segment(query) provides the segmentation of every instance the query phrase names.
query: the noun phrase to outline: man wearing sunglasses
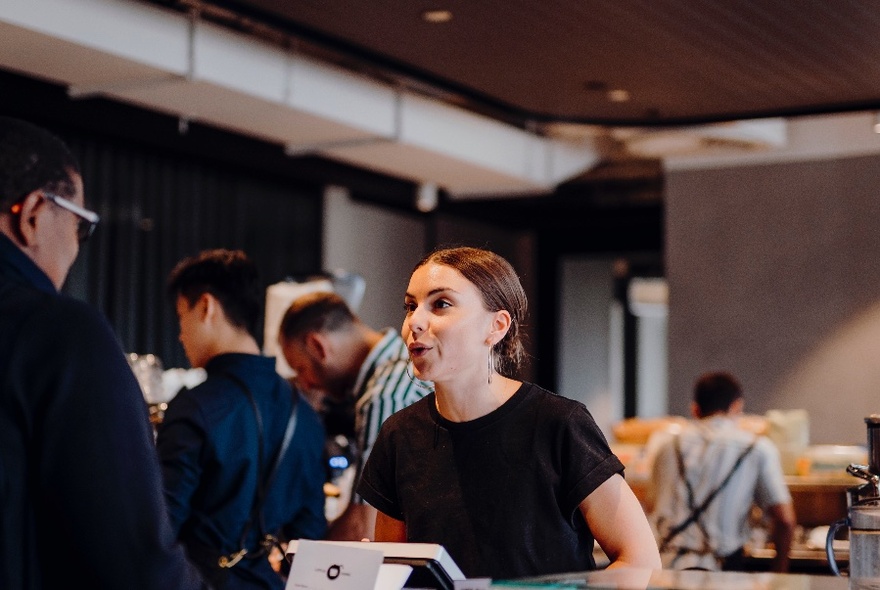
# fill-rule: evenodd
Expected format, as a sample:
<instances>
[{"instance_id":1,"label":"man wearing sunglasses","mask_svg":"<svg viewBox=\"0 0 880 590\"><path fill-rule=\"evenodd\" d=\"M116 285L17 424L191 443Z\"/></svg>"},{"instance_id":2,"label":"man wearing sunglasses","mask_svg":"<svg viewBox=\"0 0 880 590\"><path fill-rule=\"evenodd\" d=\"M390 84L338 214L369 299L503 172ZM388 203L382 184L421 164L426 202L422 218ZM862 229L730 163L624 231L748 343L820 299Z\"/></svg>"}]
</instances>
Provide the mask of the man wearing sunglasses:
<instances>
[{"instance_id":1,"label":"man wearing sunglasses","mask_svg":"<svg viewBox=\"0 0 880 590\"><path fill-rule=\"evenodd\" d=\"M59 293L82 243L93 231L99 216L83 207L83 183L73 156L60 139L40 128L12 118L0 117L0 507L0 588L33 590L63 588L74 581L86 588L155 590L205 588L204 583L173 537L162 492L161 477L145 401L108 321L93 308Z\"/></svg>"}]
</instances>

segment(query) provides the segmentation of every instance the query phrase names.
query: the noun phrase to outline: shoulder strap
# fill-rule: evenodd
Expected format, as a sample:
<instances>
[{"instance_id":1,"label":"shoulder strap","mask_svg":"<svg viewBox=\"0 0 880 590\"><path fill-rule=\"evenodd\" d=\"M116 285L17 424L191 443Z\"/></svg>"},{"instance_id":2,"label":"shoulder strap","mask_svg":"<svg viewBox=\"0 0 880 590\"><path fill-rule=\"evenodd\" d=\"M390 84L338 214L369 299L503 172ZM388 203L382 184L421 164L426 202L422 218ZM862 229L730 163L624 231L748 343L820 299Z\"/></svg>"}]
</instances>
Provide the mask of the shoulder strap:
<instances>
[{"instance_id":1,"label":"shoulder strap","mask_svg":"<svg viewBox=\"0 0 880 590\"><path fill-rule=\"evenodd\" d=\"M263 422L261 413L250 389L243 379L227 371L224 375L241 387L248 398L254 412L257 426L258 444L258 469L257 484L249 518L240 536L239 551L227 556L221 556L218 563L221 567L230 568L237 564L248 552L245 543L247 535L254 522L258 523L261 542L261 547L252 557L259 556L276 542L275 536L265 533L265 526L263 521L262 508L265 498L266 492L270 487L292 439L297 425L298 407L298 398L296 390L292 390L292 403L291 412L285 432L271 469L268 473L264 474Z\"/></svg>"},{"instance_id":2,"label":"shoulder strap","mask_svg":"<svg viewBox=\"0 0 880 590\"><path fill-rule=\"evenodd\" d=\"M757 437L755 437L749 446L744 449L739 455L725 477L715 489L707 495L705 499L697 506L692 506L692 510L689 516L678 525L672 528L662 541L660 545L660 552L664 551L671 540L693 523L698 520L715 498L728 483L740 465L746 457L753 449L757 441ZM693 494L692 489L686 475L683 456L680 447L679 437L676 434L675 443L676 453L678 461L679 471L687 487L690 498L689 501L693 503Z\"/></svg>"},{"instance_id":3,"label":"shoulder strap","mask_svg":"<svg viewBox=\"0 0 880 590\"><path fill-rule=\"evenodd\" d=\"M276 473L281 464L295 432L297 424L298 412L299 405L298 400L297 391L293 389L292 396L292 405L291 412L285 432L277 453L271 470L266 479L266 490L270 487Z\"/></svg>"}]
</instances>

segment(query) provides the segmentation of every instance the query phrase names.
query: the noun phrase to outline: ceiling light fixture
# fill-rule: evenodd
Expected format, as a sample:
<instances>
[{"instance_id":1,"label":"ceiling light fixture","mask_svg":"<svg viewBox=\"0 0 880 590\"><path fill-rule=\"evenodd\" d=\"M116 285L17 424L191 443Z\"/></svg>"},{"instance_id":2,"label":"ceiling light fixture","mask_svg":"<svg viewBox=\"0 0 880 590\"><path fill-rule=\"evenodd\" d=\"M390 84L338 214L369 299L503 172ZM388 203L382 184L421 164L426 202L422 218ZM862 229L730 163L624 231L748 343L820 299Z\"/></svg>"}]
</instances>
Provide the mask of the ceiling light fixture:
<instances>
[{"instance_id":1,"label":"ceiling light fixture","mask_svg":"<svg viewBox=\"0 0 880 590\"><path fill-rule=\"evenodd\" d=\"M453 16L451 11L442 9L435 10L427 10L422 13L422 18L427 22L436 24L449 22Z\"/></svg>"},{"instance_id":2,"label":"ceiling light fixture","mask_svg":"<svg viewBox=\"0 0 880 590\"><path fill-rule=\"evenodd\" d=\"M614 89L607 92L608 99L612 102L626 102L630 100L630 94L628 90L622 89Z\"/></svg>"},{"instance_id":3,"label":"ceiling light fixture","mask_svg":"<svg viewBox=\"0 0 880 590\"><path fill-rule=\"evenodd\" d=\"M439 201L439 189L436 183L430 182L423 182L418 186L415 203L417 209L421 212L428 213L436 209Z\"/></svg>"}]
</instances>

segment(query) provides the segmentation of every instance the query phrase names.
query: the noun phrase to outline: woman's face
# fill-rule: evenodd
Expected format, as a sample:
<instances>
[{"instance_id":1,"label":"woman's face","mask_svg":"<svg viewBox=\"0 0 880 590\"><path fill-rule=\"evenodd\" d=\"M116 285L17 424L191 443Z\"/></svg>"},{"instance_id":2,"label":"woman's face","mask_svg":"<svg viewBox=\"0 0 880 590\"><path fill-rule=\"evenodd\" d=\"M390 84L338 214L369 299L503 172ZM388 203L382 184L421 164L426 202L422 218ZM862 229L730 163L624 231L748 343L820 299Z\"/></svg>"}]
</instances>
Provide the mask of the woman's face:
<instances>
[{"instance_id":1,"label":"woman's face","mask_svg":"<svg viewBox=\"0 0 880 590\"><path fill-rule=\"evenodd\" d=\"M455 269L444 265L428 263L415 270L411 277L404 301L406 315L402 328L402 335L408 346L417 377L434 383L478 377L485 382L495 313L486 310L480 293L476 287Z\"/></svg>"}]
</instances>

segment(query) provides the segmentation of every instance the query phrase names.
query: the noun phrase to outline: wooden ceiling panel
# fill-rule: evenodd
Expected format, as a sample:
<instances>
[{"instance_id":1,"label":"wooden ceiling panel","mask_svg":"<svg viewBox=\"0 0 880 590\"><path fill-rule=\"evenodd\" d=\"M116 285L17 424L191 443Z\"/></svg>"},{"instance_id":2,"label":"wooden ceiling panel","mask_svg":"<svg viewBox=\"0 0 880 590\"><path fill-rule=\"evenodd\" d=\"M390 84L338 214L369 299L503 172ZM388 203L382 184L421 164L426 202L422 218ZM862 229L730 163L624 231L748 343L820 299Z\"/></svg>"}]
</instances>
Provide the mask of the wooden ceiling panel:
<instances>
[{"instance_id":1,"label":"wooden ceiling panel","mask_svg":"<svg viewBox=\"0 0 880 590\"><path fill-rule=\"evenodd\" d=\"M416 82L462 104L520 122L569 122L614 125L661 125L702 123L746 118L839 112L880 107L880 10L875 3L858 0L767 0L541 0L438 0L428 3L405 0L333 0L211 0L202 4L216 6L291 35L298 51L328 50L347 64L404 83ZM433 25L420 17L425 8L443 8L452 11L452 21ZM608 90L627 90L631 99L622 103L609 100ZM193 0L155 0L161 4L185 7Z\"/></svg>"}]
</instances>

